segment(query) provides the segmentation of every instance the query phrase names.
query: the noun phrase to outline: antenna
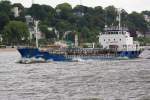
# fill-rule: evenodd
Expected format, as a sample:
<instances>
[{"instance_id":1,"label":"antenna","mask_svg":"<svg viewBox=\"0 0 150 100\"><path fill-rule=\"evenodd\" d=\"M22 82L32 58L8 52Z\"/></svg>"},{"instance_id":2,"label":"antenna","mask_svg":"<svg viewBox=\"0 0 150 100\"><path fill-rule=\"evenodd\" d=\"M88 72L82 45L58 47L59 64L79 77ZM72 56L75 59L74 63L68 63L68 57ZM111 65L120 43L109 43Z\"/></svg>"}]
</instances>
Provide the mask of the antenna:
<instances>
[{"instance_id":1,"label":"antenna","mask_svg":"<svg viewBox=\"0 0 150 100\"><path fill-rule=\"evenodd\" d=\"M82 5L82 0L80 0L80 5Z\"/></svg>"},{"instance_id":2,"label":"antenna","mask_svg":"<svg viewBox=\"0 0 150 100\"><path fill-rule=\"evenodd\" d=\"M34 0L32 0L32 4L34 4Z\"/></svg>"},{"instance_id":3,"label":"antenna","mask_svg":"<svg viewBox=\"0 0 150 100\"><path fill-rule=\"evenodd\" d=\"M121 10L123 9L119 8L117 9L118 15L119 27L119 31L121 27Z\"/></svg>"},{"instance_id":4,"label":"antenna","mask_svg":"<svg viewBox=\"0 0 150 100\"><path fill-rule=\"evenodd\" d=\"M35 29L36 41L36 47L38 48L39 47L38 40L38 27L39 21L35 21Z\"/></svg>"},{"instance_id":5,"label":"antenna","mask_svg":"<svg viewBox=\"0 0 150 100\"><path fill-rule=\"evenodd\" d=\"M32 0L32 4L34 4L34 0Z\"/></svg>"},{"instance_id":6,"label":"antenna","mask_svg":"<svg viewBox=\"0 0 150 100\"><path fill-rule=\"evenodd\" d=\"M107 28L107 11L105 9L105 28Z\"/></svg>"}]
</instances>

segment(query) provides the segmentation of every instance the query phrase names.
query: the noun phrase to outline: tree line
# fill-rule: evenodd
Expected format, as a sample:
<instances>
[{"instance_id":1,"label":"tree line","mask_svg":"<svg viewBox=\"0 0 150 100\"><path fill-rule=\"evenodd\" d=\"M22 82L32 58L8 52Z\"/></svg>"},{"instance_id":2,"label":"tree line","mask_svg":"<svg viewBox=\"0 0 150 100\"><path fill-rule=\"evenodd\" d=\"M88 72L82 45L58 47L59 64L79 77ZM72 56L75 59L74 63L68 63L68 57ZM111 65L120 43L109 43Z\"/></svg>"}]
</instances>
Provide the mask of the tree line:
<instances>
[{"instance_id":1,"label":"tree line","mask_svg":"<svg viewBox=\"0 0 150 100\"><path fill-rule=\"evenodd\" d=\"M73 8L70 4L66 3L63 3L58 5L54 8L48 5L44 5L34 4L29 8L26 8L20 4L11 4L11 2L7 1L1 1L0 4L0 33L3 38L3 42L8 43L15 43L28 42L29 32L27 26L25 17L26 15L30 15L36 20L40 20L40 24L39 25L40 31L44 33L45 35L45 39L47 40L51 40L62 39L65 33L65 32L69 31L72 33L67 36L67 40L73 41L74 39L74 34L78 34L80 43L87 42L97 42L99 33L103 31L105 25L109 26L116 25L119 23L116 19L118 15L117 12L116 8L113 6L109 6L105 8L99 6L92 8L93 7L88 7L81 5L77 5L77 6ZM148 29L150 25L150 23L145 21L144 16L145 15L146 15L150 16L150 11L144 11L140 13L135 12L129 13L122 9L121 18L121 22L122 20L121 26L124 26L129 28L129 30L132 34L132 36L136 36L136 31L143 33L141 34L145 34ZM16 17L15 18L12 9L15 6L19 7L20 12L20 16ZM56 29L59 34L58 38L55 33ZM49 28L53 28L50 31Z\"/></svg>"}]
</instances>

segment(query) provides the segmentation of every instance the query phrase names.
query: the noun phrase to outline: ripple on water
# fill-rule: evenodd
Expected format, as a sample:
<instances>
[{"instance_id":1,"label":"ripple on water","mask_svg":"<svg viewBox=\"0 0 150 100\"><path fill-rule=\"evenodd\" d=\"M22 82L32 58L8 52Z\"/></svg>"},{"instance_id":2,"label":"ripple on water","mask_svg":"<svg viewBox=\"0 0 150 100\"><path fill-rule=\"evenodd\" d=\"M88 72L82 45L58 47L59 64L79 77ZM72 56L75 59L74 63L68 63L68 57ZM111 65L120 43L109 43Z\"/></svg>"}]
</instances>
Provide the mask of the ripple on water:
<instances>
[{"instance_id":1,"label":"ripple on water","mask_svg":"<svg viewBox=\"0 0 150 100\"><path fill-rule=\"evenodd\" d=\"M141 59L127 60L101 61L95 61L73 62L52 62L48 63L28 64L25 65L16 63L20 56L17 52L4 52L0 54L0 100L86 100L90 100L90 98L100 98L106 100L113 100L117 99L126 100L140 100L144 98L149 98L150 90L150 60L139 58Z\"/></svg>"}]
</instances>

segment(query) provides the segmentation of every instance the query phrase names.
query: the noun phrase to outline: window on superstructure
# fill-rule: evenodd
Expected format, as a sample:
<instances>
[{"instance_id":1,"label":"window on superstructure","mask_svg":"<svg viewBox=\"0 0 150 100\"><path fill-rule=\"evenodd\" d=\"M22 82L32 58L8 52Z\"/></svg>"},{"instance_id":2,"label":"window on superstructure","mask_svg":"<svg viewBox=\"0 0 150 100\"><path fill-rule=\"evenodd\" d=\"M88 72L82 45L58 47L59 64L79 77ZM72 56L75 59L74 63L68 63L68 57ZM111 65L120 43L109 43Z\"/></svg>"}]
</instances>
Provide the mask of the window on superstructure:
<instances>
[{"instance_id":1,"label":"window on superstructure","mask_svg":"<svg viewBox=\"0 0 150 100\"><path fill-rule=\"evenodd\" d=\"M121 39L120 40L121 42Z\"/></svg>"}]
</instances>

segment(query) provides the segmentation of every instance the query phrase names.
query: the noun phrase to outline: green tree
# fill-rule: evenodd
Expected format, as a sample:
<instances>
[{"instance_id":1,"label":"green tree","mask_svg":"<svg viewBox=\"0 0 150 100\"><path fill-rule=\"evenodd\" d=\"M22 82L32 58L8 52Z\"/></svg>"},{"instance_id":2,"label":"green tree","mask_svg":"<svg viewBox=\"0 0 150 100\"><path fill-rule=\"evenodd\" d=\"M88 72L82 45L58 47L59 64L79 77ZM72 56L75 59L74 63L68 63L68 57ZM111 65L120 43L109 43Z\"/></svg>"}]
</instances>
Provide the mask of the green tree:
<instances>
[{"instance_id":1,"label":"green tree","mask_svg":"<svg viewBox=\"0 0 150 100\"><path fill-rule=\"evenodd\" d=\"M144 11L141 13L144 17L145 15L150 16L150 11ZM149 22L147 21L148 27L150 31L150 20Z\"/></svg>"},{"instance_id":2,"label":"green tree","mask_svg":"<svg viewBox=\"0 0 150 100\"><path fill-rule=\"evenodd\" d=\"M72 13L72 9L71 5L67 3L65 3L57 5L55 9L56 9L57 17L61 19L66 20L70 17Z\"/></svg>"},{"instance_id":3,"label":"green tree","mask_svg":"<svg viewBox=\"0 0 150 100\"><path fill-rule=\"evenodd\" d=\"M147 24L142 14L136 13L138 12L132 12L132 13L128 15L128 25L130 30L135 31L139 31L143 33L145 33L148 29Z\"/></svg>"},{"instance_id":4,"label":"green tree","mask_svg":"<svg viewBox=\"0 0 150 100\"><path fill-rule=\"evenodd\" d=\"M45 10L43 9L41 5L37 4L33 4L28 10L28 14L30 14L34 19L39 20L44 20L47 16L45 15L47 15Z\"/></svg>"},{"instance_id":5,"label":"green tree","mask_svg":"<svg viewBox=\"0 0 150 100\"><path fill-rule=\"evenodd\" d=\"M62 37L66 31L70 31L74 28L73 27L69 22L65 20L62 20L56 24L56 28L61 34L60 33L60 38L62 38Z\"/></svg>"},{"instance_id":6,"label":"green tree","mask_svg":"<svg viewBox=\"0 0 150 100\"><path fill-rule=\"evenodd\" d=\"M4 13L0 13L0 34L6 24L9 22L9 18L8 15L7 15Z\"/></svg>"},{"instance_id":7,"label":"green tree","mask_svg":"<svg viewBox=\"0 0 150 100\"><path fill-rule=\"evenodd\" d=\"M81 5L76 5L78 6L74 7L73 12L79 16L82 16L80 17L84 16L84 14L88 12L87 9L88 7Z\"/></svg>"},{"instance_id":8,"label":"green tree","mask_svg":"<svg viewBox=\"0 0 150 100\"><path fill-rule=\"evenodd\" d=\"M40 25L39 29L40 29L41 32L45 34L45 38L48 40L50 40L56 38L56 36L54 32L53 33L53 29L51 30L47 28L50 28L46 25Z\"/></svg>"},{"instance_id":9,"label":"green tree","mask_svg":"<svg viewBox=\"0 0 150 100\"><path fill-rule=\"evenodd\" d=\"M140 12L144 15L146 15L150 16L150 11L146 11L148 10Z\"/></svg>"},{"instance_id":10,"label":"green tree","mask_svg":"<svg viewBox=\"0 0 150 100\"><path fill-rule=\"evenodd\" d=\"M12 9L14 7L18 7L19 12L20 12L18 17L12 17L12 20L22 21L25 22L25 12L26 14L24 6L20 3L16 3L12 5Z\"/></svg>"},{"instance_id":11,"label":"green tree","mask_svg":"<svg viewBox=\"0 0 150 100\"><path fill-rule=\"evenodd\" d=\"M125 27L127 25L128 19L128 14L123 8L121 11L121 26Z\"/></svg>"},{"instance_id":12,"label":"green tree","mask_svg":"<svg viewBox=\"0 0 150 100\"><path fill-rule=\"evenodd\" d=\"M54 8L50 7L52 6L45 5L41 5L42 8L45 13L45 17L42 21L42 23L43 23L47 25L51 26L52 19L54 18L55 12Z\"/></svg>"},{"instance_id":13,"label":"green tree","mask_svg":"<svg viewBox=\"0 0 150 100\"><path fill-rule=\"evenodd\" d=\"M12 9L11 4L9 1L0 1L0 12L7 14L9 17L12 13L11 12L11 7Z\"/></svg>"},{"instance_id":14,"label":"green tree","mask_svg":"<svg viewBox=\"0 0 150 100\"><path fill-rule=\"evenodd\" d=\"M109 6L105 8L105 13L106 17L105 15L106 18L106 22L108 26L115 25L117 21L116 20L117 16L117 12L115 7L113 6Z\"/></svg>"},{"instance_id":15,"label":"green tree","mask_svg":"<svg viewBox=\"0 0 150 100\"><path fill-rule=\"evenodd\" d=\"M95 27L99 27L100 31L101 30L104 28L105 24L105 10L100 6L96 7L94 9L94 14L93 18L94 16L94 21Z\"/></svg>"},{"instance_id":16,"label":"green tree","mask_svg":"<svg viewBox=\"0 0 150 100\"><path fill-rule=\"evenodd\" d=\"M18 44L22 42L23 41L29 40L28 39L29 34L27 26L25 23L18 21L10 21L4 28L3 33L3 37L5 42L11 44Z\"/></svg>"}]
</instances>

